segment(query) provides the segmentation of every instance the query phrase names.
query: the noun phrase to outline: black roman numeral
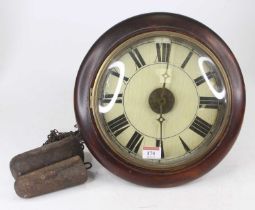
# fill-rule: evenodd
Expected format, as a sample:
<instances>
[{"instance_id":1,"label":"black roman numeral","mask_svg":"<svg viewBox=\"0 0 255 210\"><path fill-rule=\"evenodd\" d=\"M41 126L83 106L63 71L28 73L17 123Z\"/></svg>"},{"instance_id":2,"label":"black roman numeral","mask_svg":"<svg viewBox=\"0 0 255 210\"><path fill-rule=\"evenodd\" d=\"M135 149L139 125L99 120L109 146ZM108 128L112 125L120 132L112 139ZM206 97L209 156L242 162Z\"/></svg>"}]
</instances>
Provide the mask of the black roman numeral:
<instances>
[{"instance_id":1,"label":"black roman numeral","mask_svg":"<svg viewBox=\"0 0 255 210\"><path fill-rule=\"evenodd\" d=\"M168 64L169 60L171 47L170 43L156 43L157 56L158 62L167 62Z\"/></svg>"},{"instance_id":2,"label":"black roman numeral","mask_svg":"<svg viewBox=\"0 0 255 210\"><path fill-rule=\"evenodd\" d=\"M124 114L123 114L118 117L112 120L107 123L110 130L114 135L115 136L117 136L129 127L129 124Z\"/></svg>"},{"instance_id":3,"label":"black roman numeral","mask_svg":"<svg viewBox=\"0 0 255 210\"><path fill-rule=\"evenodd\" d=\"M198 86L204 83L205 81L204 77L202 76L200 76L194 80L197 86ZM213 72L207 72L206 75L208 79L210 79L214 77L215 73Z\"/></svg>"},{"instance_id":4,"label":"black roman numeral","mask_svg":"<svg viewBox=\"0 0 255 210\"><path fill-rule=\"evenodd\" d=\"M102 101L104 103L110 103L112 99L114 94L104 94ZM115 103L122 103L123 94L118 94L118 98L116 99Z\"/></svg>"},{"instance_id":5,"label":"black roman numeral","mask_svg":"<svg viewBox=\"0 0 255 210\"><path fill-rule=\"evenodd\" d=\"M158 139L156 139L156 147L160 147L161 143L160 145L160 140Z\"/></svg>"},{"instance_id":6,"label":"black roman numeral","mask_svg":"<svg viewBox=\"0 0 255 210\"><path fill-rule=\"evenodd\" d=\"M156 141L156 147L160 147L161 149L161 159L165 158L164 157L164 152L163 141L162 141L158 139Z\"/></svg>"},{"instance_id":7,"label":"black roman numeral","mask_svg":"<svg viewBox=\"0 0 255 210\"><path fill-rule=\"evenodd\" d=\"M214 109L218 109L219 106L221 102L220 100L214 97L200 97L200 103L199 107L202 108Z\"/></svg>"},{"instance_id":8,"label":"black roman numeral","mask_svg":"<svg viewBox=\"0 0 255 210\"><path fill-rule=\"evenodd\" d=\"M132 136L130 140L128 142L126 146L129 150L135 152L133 153L137 153L140 147L143 140L143 136L139 133L136 130L135 132Z\"/></svg>"},{"instance_id":9,"label":"black roman numeral","mask_svg":"<svg viewBox=\"0 0 255 210\"><path fill-rule=\"evenodd\" d=\"M120 74L114 69L110 69L110 73L114 76L119 78L120 76ZM123 80L127 82L128 82L129 78L124 76Z\"/></svg>"},{"instance_id":10,"label":"black roman numeral","mask_svg":"<svg viewBox=\"0 0 255 210\"><path fill-rule=\"evenodd\" d=\"M137 48L133 49L133 50L129 52L129 54L134 61L137 67L140 68L144 66L145 64L146 66L145 62Z\"/></svg>"},{"instance_id":11,"label":"black roman numeral","mask_svg":"<svg viewBox=\"0 0 255 210\"><path fill-rule=\"evenodd\" d=\"M190 149L183 139L179 136L179 138L182 144L184 149L185 149L185 151L190 153L191 150Z\"/></svg>"},{"instance_id":12,"label":"black roman numeral","mask_svg":"<svg viewBox=\"0 0 255 210\"><path fill-rule=\"evenodd\" d=\"M208 123L199 117L197 116L192 124L189 128L196 133L201 136L204 137L208 134L212 126L212 125Z\"/></svg>"},{"instance_id":13,"label":"black roman numeral","mask_svg":"<svg viewBox=\"0 0 255 210\"><path fill-rule=\"evenodd\" d=\"M192 56L193 55L193 51L190 51L189 53L183 62L181 66L182 69L184 69L187 64Z\"/></svg>"}]
</instances>

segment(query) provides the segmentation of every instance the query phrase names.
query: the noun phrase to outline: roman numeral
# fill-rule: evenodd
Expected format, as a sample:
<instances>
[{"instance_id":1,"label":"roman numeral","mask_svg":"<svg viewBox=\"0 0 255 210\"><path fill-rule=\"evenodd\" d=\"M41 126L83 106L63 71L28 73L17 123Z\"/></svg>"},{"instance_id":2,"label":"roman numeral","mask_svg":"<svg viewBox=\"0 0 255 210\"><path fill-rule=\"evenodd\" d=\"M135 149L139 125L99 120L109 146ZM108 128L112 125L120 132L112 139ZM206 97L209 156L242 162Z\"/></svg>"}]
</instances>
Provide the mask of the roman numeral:
<instances>
[{"instance_id":1,"label":"roman numeral","mask_svg":"<svg viewBox=\"0 0 255 210\"><path fill-rule=\"evenodd\" d=\"M161 143L160 145L160 140L158 139L156 139L156 147L160 147Z\"/></svg>"},{"instance_id":2,"label":"roman numeral","mask_svg":"<svg viewBox=\"0 0 255 210\"><path fill-rule=\"evenodd\" d=\"M198 86L204 83L205 81L204 77L202 76L200 76L194 80L197 86ZM210 79L214 77L215 73L213 72L207 72L206 75L208 79Z\"/></svg>"},{"instance_id":3,"label":"roman numeral","mask_svg":"<svg viewBox=\"0 0 255 210\"><path fill-rule=\"evenodd\" d=\"M156 43L157 56L158 62L167 62L167 63L169 62L170 52L171 48L170 43Z\"/></svg>"},{"instance_id":4,"label":"roman numeral","mask_svg":"<svg viewBox=\"0 0 255 210\"><path fill-rule=\"evenodd\" d=\"M200 103L199 108L203 108L214 109L218 109L218 108L220 104L220 100L214 97L200 97Z\"/></svg>"},{"instance_id":5,"label":"roman numeral","mask_svg":"<svg viewBox=\"0 0 255 210\"><path fill-rule=\"evenodd\" d=\"M117 136L129 127L129 124L124 114L123 114L118 117L112 120L107 123L110 130L114 135L115 137Z\"/></svg>"},{"instance_id":6,"label":"roman numeral","mask_svg":"<svg viewBox=\"0 0 255 210\"><path fill-rule=\"evenodd\" d=\"M201 136L204 137L208 134L212 126L212 125L208 123L199 117L197 116L192 124L189 128L196 133Z\"/></svg>"},{"instance_id":7,"label":"roman numeral","mask_svg":"<svg viewBox=\"0 0 255 210\"><path fill-rule=\"evenodd\" d=\"M140 68L144 66L145 64L146 66L145 62L137 48L135 48L135 49L129 52L129 54L134 61L137 67Z\"/></svg>"},{"instance_id":8,"label":"roman numeral","mask_svg":"<svg viewBox=\"0 0 255 210\"><path fill-rule=\"evenodd\" d=\"M190 149L183 139L179 136L180 142L181 140L182 145L186 152L190 153L191 150Z\"/></svg>"},{"instance_id":9,"label":"roman numeral","mask_svg":"<svg viewBox=\"0 0 255 210\"><path fill-rule=\"evenodd\" d=\"M158 139L156 139L156 147L160 147L161 149L161 159L165 158L164 157L164 152L163 141L162 141Z\"/></svg>"},{"instance_id":10,"label":"roman numeral","mask_svg":"<svg viewBox=\"0 0 255 210\"><path fill-rule=\"evenodd\" d=\"M104 94L102 101L104 103L110 103L112 99L114 94ZM115 103L122 103L123 94L118 94L118 98L116 99Z\"/></svg>"},{"instance_id":11,"label":"roman numeral","mask_svg":"<svg viewBox=\"0 0 255 210\"><path fill-rule=\"evenodd\" d=\"M120 76L120 74L114 69L110 69L110 74L112 74L114 76L119 78ZM124 76L123 80L127 82L128 82L129 78Z\"/></svg>"},{"instance_id":12,"label":"roman numeral","mask_svg":"<svg viewBox=\"0 0 255 210\"><path fill-rule=\"evenodd\" d=\"M189 53L183 62L181 66L182 69L184 69L187 64L192 56L193 55L193 51L190 51Z\"/></svg>"},{"instance_id":13,"label":"roman numeral","mask_svg":"<svg viewBox=\"0 0 255 210\"><path fill-rule=\"evenodd\" d=\"M137 153L140 147L143 140L143 136L139 133L136 130L135 132L132 136L130 140L128 142L126 146L129 150L135 152L133 153Z\"/></svg>"}]
</instances>

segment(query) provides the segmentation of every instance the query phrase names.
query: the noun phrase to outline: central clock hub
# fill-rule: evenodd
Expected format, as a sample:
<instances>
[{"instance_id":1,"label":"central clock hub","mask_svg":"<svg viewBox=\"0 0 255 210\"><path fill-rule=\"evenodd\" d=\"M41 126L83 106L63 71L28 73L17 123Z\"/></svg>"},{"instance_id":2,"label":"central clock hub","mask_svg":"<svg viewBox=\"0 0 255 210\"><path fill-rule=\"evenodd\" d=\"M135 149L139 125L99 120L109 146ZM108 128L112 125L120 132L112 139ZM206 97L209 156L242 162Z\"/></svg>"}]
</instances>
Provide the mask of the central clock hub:
<instances>
[{"instance_id":1,"label":"central clock hub","mask_svg":"<svg viewBox=\"0 0 255 210\"><path fill-rule=\"evenodd\" d=\"M162 111L162 114L165 114L171 111L174 105L175 99L174 95L173 94L169 89L165 88L158 88L153 91L152 92L149 97L149 104L151 108L154 112L160 114Z\"/></svg>"}]
</instances>

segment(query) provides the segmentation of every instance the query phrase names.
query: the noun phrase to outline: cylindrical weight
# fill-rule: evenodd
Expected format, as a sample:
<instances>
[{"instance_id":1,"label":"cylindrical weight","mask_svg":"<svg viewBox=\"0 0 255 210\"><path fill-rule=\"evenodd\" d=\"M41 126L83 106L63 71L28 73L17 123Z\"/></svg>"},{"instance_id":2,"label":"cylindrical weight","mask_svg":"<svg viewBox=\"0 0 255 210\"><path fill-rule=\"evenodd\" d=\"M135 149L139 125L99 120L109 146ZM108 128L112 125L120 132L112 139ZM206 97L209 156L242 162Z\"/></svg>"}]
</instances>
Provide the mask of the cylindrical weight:
<instances>
[{"instance_id":1,"label":"cylindrical weight","mask_svg":"<svg viewBox=\"0 0 255 210\"><path fill-rule=\"evenodd\" d=\"M65 138L62 140L48 144L38 148L29 151L18 155L13 158L10 163L10 169L12 174L15 179L20 176L41 168L71 157L78 155L84 160L83 147L81 139L75 136L71 136Z\"/></svg>"},{"instance_id":2,"label":"cylindrical weight","mask_svg":"<svg viewBox=\"0 0 255 210\"><path fill-rule=\"evenodd\" d=\"M86 168L83 162L79 156L74 157L70 158L40 169L29 173L25 175L18 177L15 183L15 190L18 195L23 198L28 198L44 194L62 189L84 183L87 179L87 173Z\"/></svg>"}]
</instances>

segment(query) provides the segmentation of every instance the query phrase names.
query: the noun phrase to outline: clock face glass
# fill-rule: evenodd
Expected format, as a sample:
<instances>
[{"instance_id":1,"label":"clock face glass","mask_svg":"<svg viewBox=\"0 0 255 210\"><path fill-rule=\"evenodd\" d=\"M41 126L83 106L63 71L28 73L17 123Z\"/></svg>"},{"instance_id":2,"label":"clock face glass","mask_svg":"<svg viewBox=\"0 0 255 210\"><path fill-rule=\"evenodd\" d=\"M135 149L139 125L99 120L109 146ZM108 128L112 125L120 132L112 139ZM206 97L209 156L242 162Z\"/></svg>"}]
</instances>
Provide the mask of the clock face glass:
<instances>
[{"instance_id":1,"label":"clock face glass","mask_svg":"<svg viewBox=\"0 0 255 210\"><path fill-rule=\"evenodd\" d=\"M104 140L115 154L140 167L157 168L172 168L192 163L207 154L217 142L217 137L223 129L228 111L230 109L228 91L228 81L225 75L224 70L212 52L199 42L183 35L169 32L156 32L139 35L126 41L118 47L108 56L98 72L92 92L91 105L96 124Z\"/></svg>"}]
</instances>

